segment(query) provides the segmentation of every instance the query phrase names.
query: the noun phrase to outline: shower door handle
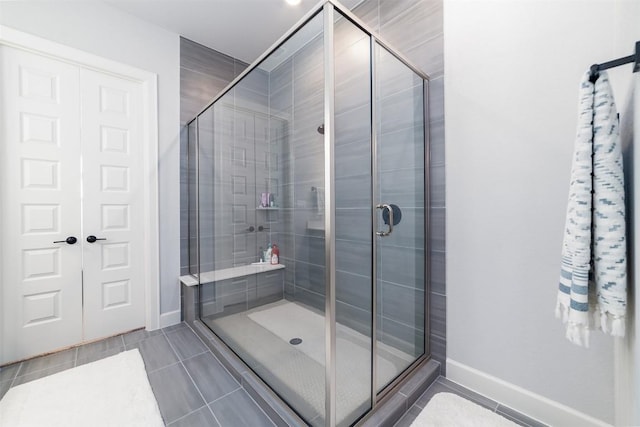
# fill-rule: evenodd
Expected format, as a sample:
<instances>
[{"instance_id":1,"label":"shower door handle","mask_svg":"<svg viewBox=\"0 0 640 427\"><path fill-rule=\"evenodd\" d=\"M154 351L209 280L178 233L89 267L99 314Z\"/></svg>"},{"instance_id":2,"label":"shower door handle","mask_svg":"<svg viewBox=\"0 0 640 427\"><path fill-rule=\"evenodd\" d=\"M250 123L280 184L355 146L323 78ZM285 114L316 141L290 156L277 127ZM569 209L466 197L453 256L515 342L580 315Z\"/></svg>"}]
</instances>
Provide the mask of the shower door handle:
<instances>
[{"instance_id":1,"label":"shower door handle","mask_svg":"<svg viewBox=\"0 0 640 427\"><path fill-rule=\"evenodd\" d=\"M381 237L385 237L390 235L392 233L393 229L394 220L393 217L393 211L392 207L388 204L379 204L375 207L378 209L384 210L386 209L388 213L389 217L389 220L388 227L387 231L376 231L376 235Z\"/></svg>"}]
</instances>

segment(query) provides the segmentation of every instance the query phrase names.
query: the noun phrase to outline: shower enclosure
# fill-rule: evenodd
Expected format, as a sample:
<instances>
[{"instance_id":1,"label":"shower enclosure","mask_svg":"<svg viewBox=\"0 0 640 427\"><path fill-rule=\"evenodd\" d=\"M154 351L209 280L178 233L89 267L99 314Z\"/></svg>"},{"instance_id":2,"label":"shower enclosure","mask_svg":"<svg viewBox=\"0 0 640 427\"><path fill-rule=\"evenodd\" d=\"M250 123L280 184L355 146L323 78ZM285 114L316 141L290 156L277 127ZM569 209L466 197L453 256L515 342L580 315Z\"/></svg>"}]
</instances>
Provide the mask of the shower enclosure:
<instances>
[{"instance_id":1,"label":"shower enclosure","mask_svg":"<svg viewBox=\"0 0 640 427\"><path fill-rule=\"evenodd\" d=\"M340 5L330 0L307 15L300 24L243 73L189 124L189 253L191 273L199 280L199 318L311 426L352 425L368 413L410 370L428 357L426 315L427 282L426 185L428 160L426 119L427 77L384 43ZM260 262L271 245L279 248L279 263Z\"/></svg>"}]
</instances>

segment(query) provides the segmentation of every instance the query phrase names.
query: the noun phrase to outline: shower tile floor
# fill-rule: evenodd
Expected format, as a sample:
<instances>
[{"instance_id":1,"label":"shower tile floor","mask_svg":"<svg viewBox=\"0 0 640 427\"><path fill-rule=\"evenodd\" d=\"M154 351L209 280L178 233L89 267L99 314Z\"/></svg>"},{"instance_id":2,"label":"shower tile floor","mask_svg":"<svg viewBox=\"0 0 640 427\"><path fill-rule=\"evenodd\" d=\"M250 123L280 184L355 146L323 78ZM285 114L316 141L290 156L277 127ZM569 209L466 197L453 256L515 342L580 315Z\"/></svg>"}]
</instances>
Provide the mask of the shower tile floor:
<instances>
[{"instance_id":1,"label":"shower tile floor","mask_svg":"<svg viewBox=\"0 0 640 427\"><path fill-rule=\"evenodd\" d=\"M275 425L186 324L181 324L154 331L140 330L10 365L0 368L0 398L12 387L77 366L111 356L123 351L138 348L145 362L148 377L166 425L173 427L236 427L245 426L258 427ZM399 427L408 427L432 397L439 392L454 393L492 410L523 426L534 427L544 427L544 425L452 382L440 376L394 426Z\"/></svg>"},{"instance_id":2,"label":"shower tile floor","mask_svg":"<svg viewBox=\"0 0 640 427\"><path fill-rule=\"evenodd\" d=\"M325 318L322 313L302 304L285 300L280 300L238 313L220 317L211 316L202 318L248 365L304 418L314 427L324 426L325 390ZM336 329L336 395L336 417L339 424L346 420L355 420L368 409L371 389L371 338L337 322ZM389 383L413 361L413 357L379 341L377 359L379 388ZM291 344L291 339L299 341L295 344Z\"/></svg>"}]
</instances>

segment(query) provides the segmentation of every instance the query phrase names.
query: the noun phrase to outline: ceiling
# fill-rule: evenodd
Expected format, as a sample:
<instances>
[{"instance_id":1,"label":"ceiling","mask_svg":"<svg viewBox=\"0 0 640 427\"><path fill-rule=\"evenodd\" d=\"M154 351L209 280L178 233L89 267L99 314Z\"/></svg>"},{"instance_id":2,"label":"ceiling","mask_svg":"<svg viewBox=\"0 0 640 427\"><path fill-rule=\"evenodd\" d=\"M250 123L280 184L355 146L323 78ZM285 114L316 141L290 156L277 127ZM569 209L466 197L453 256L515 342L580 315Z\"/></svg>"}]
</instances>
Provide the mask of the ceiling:
<instances>
[{"instance_id":1,"label":"ceiling","mask_svg":"<svg viewBox=\"0 0 640 427\"><path fill-rule=\"evenodd\" d=\"M319 4L319 0L302 0L298 6L291 6L283 0L103 0L109 5L196 42L251 64L265 51L310 10ZM362 0L346 0L341 2L350 9Z\"/></svg>"}]
</instances>

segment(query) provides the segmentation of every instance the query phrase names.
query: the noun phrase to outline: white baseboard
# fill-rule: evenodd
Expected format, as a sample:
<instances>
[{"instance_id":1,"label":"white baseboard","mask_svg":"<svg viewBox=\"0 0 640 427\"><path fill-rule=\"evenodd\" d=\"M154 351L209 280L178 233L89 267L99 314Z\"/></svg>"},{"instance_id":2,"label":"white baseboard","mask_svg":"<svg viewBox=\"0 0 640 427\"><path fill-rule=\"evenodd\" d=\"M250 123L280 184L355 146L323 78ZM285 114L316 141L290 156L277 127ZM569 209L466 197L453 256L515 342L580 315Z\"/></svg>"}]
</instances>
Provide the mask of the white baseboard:
<instances>
[{"instance_id":1,"label":"white baseboard","mask_svg":"<svg viewBox=\"0 0 640 427\"><path fill-rule=\"evenodd\" d=\"M574 409L510 383L450 359L447 358L446 377L450 380L496 401L525 415L548 425L553 426L611 427L611 425Z\"/></svg>"},{"instance_id":2,"label":"white baseboard","mask_svg":"<svg viewBox=\"0 0 640 427\"><path fill-rule=\"evenodd\" d=\"M171 326L177 324L181 322L181 310L177 310L169 312L160 314L160 328Z\"/></svg>"}]
</instances>

